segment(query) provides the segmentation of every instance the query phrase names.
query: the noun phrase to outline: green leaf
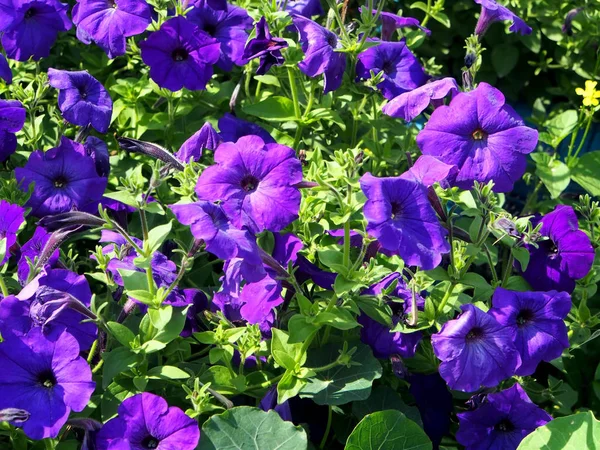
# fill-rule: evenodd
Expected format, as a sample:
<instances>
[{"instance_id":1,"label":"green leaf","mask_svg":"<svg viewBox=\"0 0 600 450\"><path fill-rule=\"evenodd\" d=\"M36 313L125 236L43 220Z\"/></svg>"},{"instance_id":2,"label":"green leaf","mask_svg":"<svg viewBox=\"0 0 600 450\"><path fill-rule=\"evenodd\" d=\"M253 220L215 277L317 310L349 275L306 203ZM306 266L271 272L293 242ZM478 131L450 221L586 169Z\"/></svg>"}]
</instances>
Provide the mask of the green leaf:
<instances>
[{"instance_id":1,"label":"green leaf","mask_svg":"<svg viewBox=\"0 0 600 450\"><path fill-rule=\"evenodd\" d=\"M138 362L138 355L132 352L129 348L123 347L119 347L108 352L102 353L102 358L104 361L102 382L105 389L111 382L114 377L123 372L136 366Z\"/></svg>"},{"instance_id":2,"label":"green leaf","mask_svg":"<svg viewBox=\"0 0 600 450\"><path fill-rule=\"evenodd\" d=\"M191 377L188 373L181 369L177 367L173 366L161 366L150 369L147 373L147 377L155 379L185 379Z\"/></svg>"},{"instance_id":3,"label":"green leaf","mask_svg":"<svg viewBox=\"0 0 600 450\"><path fill-rule=\"evenodd\" d=\"M572 450L595 449L600 441L600 424L595 418L592 412L587 412L554 419L542 427L537 428L534 432L525 437L519 446L517 450Z\"/></svg>"},{"instance_id":4,"label":"green leaf","mask_svg":"<svg viewBox=\"0 0 600 450\"><path fill-rule=\"evenodd\" d=\"M370 394L373 380L380 378L382 374L382 369L380 363L373 355L369 347L361 343L351 344L358 349L352 356L352 364L349 368L344 366L337 366L325 371L318 372L316 377L310 378L308 383L301 392L301 397L312 398L315 403L322 405L340 405L359 400L365 400ZM318 349L312 350L307 361L307 367L320 367L331 363L338 358L340 347L334 343Z\"/></svg>"},{"instance_id":5,"label":"green leaf","mask_svg":"<svg viewBox=\"0 0 600 450\"><path fill-rule=\"evenodd\" d=\"M281 86L279 80L276 76L270 75L255 75L254 78L255 80L267 85L271 85L279 87Z\"/></svg>"},{"instance_id":6,"label":"green leaf","mask_svg":"<svg viewBox=\"0 0 600 450\"><path fill-rule=\"evenodd\" d=\"M131 192L123 190L112 192L105 192L104 195L106 197L136 208L138 207L138 203L135 197Z\"/></svg>"},{"instance_id":7,"label":"green leaf","mask_svg":"<svg viewBox=\"0 0 600 450\"><path fill-rule=\"evenodd\" d=\"M274 328L272 329L271 352L276 362L283 367L290 370L294 370L297 364L303 365L306 360L306 353L302 352L302 343L288 343L289 338L288 334L284 331Z\"/></svg>"},{"instance_id":8,"label":"green leaf","mask_svg":"<svg viewBox=\"0 0 600 450\"><path fill-rule=\"evenodd\" d=\"M580 157L576 166L571 171L571 178L593 196L600 196L600 151L595 151L593 152L587 153Z\"/></svg>"},{"instance_id":9,"label":"green leaf","mask_svg":"<svg viewBox=\"0 0 600 450\"><path fill-rule=\"evenodd\" d=\"M314 323L317 325L323 326L328 325L334 328L342 330L346 330L354 328L358 326L358 323L355 317L345 308L335 306L329 311L324 311L316 315Z\"/></svg>"},{"instance_id":10,"label":"green leaf","mask_svg":"<svg viewBox=\"0 0 600 450\"><path fill-rule=\"evenodd\" d=\"M280 96L272 96L258 103L247 105L241 109L247 114L255 116L268 121L288 121L296 119L295 114L293 101L288 98Z\"/></svg>"},{"instance_id":11,"label":"green leaf","mask_svg":"<svg viewBox=\"0 0 600 450\"><path fill-rule=\"evenodd\" d=\"M109 321L106 325L111 334L116 338L119 343L126 347L131 347L131 343L135 338L134 333L128 328L120 323Z\"/></svg>"},{"instance_id":12,"label":"green leaf","mask_svg":"<svg viewBox=\"0 0 600 450\"><path fill-rule=\"evenodd\" d=\"M119 268L117 269L123 280L124 286L127 291L148 291L147 277L145 273L133 270Z\"/></svg>"},{"instance_id":13,"label":"green leaf","mask_svg":"<svg viewBox=\"0 0 600 450\"><path fill-rule=\"evenodd\" d=\"M431 450L433 447L431 442L421 427L400 412L395 410L385 410L370 414L363 418L349 436L344 450L385 450L389 449L400 450Z\"/></svg>"},{"instance_id":14,"label":"green leaf","mask_svg":"<svg viewBox=\"0 0 600 450\"><path fill-rule=\"evenodd\" d=\"M536 173L539 177L551 195L551 198L556 199L567 188L570 182L570 171L566 164L558 160L552 158L548 155L544 153L535 153L533 158L536 162Z\"/></svg>"},{"instance_id":15,"label":"green leaf","mask_svg":"<svg viewBox=\"0 0 600 450\"><path fill-rule=\"evenodd\" d=\"M493 47L491 55L492 64L498 75L501 78L509 74L515 67L518 61L519 55L519 51L514 45L508 44L501 44Z\"/></svg>"},{"instance_id":16,"label":"green leaf","mask_svg":"<svg viewBox=\"0 0 600 450\"><path fill-rule=\"evenodd\" d=\"M289 336L288 343L301 343L305 341L309 336L321 327L307 321L307 317L300 314L296 314L291 317L288 323Z\"/></svg>"},{"instance_id":17,"label":"green leaf","mask_svg":"<svg viewBox=\"0 0 600 450\"><path fill-rule=\"evenodd\" d=\"M169 305L168 308L163 306L160 310L162 310L170 308L170 313L168 316L168 320L165 321L165 316L161 316L161 327L158 326L154 319L153 315L150 316L153 325L157 328L158 332L153 338L155 340L166 344L177 338L180 334L185 324L188 306L184 308L178 307L176 308ZM156 310L149 309L147 314L151 314L151 311L158 311Z\"/></svg>"},{"instance_id":18,"label":"green leaf","mask_svg":"<svg viewBox=\"0 0 600 450\"><path fill-rule=\"evenodd\" d=\"M294 426L291 422L285 421L273 410L266 412L254 407L240 406L231 409L221 414L211 416L202 427L201 439L199 447L204 450L238 449L249 450L305 450L308 446L306 432L299 426Z\"/></svg>"},{"instance_id":19,"label":"green leaf","mask_svg":"<svg viewBox=\"0 0 600 450\"><path fill-rule=\"evenodd\" d=\"M567 110L557 115L556 115L543 124L548 132L544 133L540 133L540 140L550 145L554 148L557 148L561 141L573 131L577 125L578 119L578 112L575 110Z\"/></svg>"},{"instance_id":20,"label":"green leaf","mask_svg":"<svg viewBox=\"0 0 600 450\"><path fill-rule=\"evenodd\" d=\"M416 407L406 405L397 391L386 385L382 385L373 389L369 398L363 401L355 402L352 405L352 412L360 421L365 415L384 410L397 410L406 415L411 420L422 426L422 420L419 411Z\"/></svg>"},{"instance_id":21,"label":"green leaf","mask_svg":"<svg viewBox=\"0 0 600 450\"><path fill-rule=\"evenodd\" d=\"M451 23L449 18L445 13L439 12L431 12L430 14L432 18L443 25L447 28L451 28Z\"/></svg>"},{"instance_id":22,"label":"green leaf","mask_svg":"<svg viewBox=\"0 0 600 450\"><path fill-rule=\"evenodd\" d=\"M530 258L530 254L528 250L526 248L522 247L512 247L511 251L515 259L519 262L521 266L521 270L524 271L527 269L529 262Z\"/></svg>"},{"instance_id":23,"label":"green leaf","mask_svg":"<svg viewBox=\"0 0 600 450\"><path fill-rule=\"evenodd\" d=\"M289 399L295 397L301 390L305 386L307 382L306 380L296 377L292 371L287 371L277 385L278 400L277 401L278 404L282 404Z\"/></svg>"},{"instance_id":24,"label":"green leaf","mask_svg":"<svg viewBox=\"0 0 600 450\"><path fill-rule=\"evenodd\" d=\"M161 225L154 228L149 231L148 234L147 248L144 249L151 254L157 251L164 241L168 236L171 230L172 226L172 222L168 222L167 224Z\"/></svg>"}]
</instances>

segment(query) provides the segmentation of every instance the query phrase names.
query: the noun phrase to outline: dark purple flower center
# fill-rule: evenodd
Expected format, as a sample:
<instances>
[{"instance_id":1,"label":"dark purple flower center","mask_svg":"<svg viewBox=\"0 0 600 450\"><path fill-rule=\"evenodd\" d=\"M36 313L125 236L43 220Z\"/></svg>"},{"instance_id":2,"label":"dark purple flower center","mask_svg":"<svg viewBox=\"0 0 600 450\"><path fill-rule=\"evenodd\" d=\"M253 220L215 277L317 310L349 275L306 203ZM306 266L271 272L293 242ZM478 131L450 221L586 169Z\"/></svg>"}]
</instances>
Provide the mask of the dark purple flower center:
<instances>
[{"instance_id":1,"label":"dark purple flower center","mask_svg":"<svg viewBox=\"0 0 600 450\"><path fill-rule=\"evenodd\" d=\"M551 259L553 259L557 256L558 256L559 251L557 246L555 242L550 239L547 240L539 242L539 248L545 252Z\"/></svg>"},{"instance_id":2,"label":"dark purple flower center","mask_svg":"<svg viewBox=\"0 0 600 450\"><path fill-rule=\"evenodd\" d=\"M391 209L392 219L399 219L402 213L402 209L403 209L401 204L397 202L392 202L391 205Z\"/></svg>"},{"instance_id":3,"label":"dark purple flower center","mask_svg":"<svg viewBox=\"0 0 600 450\"><path fill-rule=\"evenodd\" d=\"M533 320L534 316L534 314L532 310L528 309L524 309L520 311L519 312L516 318L517 325L520 327L524 326L528 324Z\"/></svg>"},{"instance_id":4,"label":"dark purple flower center","mask_svg":"<svg viewBox=\"0 0 600 450\"><path fill-rule=\"evenodd\" d=\"M381 69L387 76L395 71L395 64L391 61L385 61Z\"/></svg>"},{"instance_id":5,"label":"dark purple flower center","mask_svg":"<svg viewBox=\"0 0 600 450\"><path fill-rule=\"evenodd\" d=\"M496 431L503 432L510 432L514 430L515 428L514 424L509 420L507 419L502 419L501 421L496 424L494 428Z\"/></svg>"},{"instance_id":6,"label":"dark purple flower center","mask_svg":"<svg viewBox=\"0 0 600 450\"><path fill-rule=\"evenodd\" d=\"M466 340L467 342L471 342L476 341L480 339L484 336L484 331L482 328L478 327L474 327L468 332L466 336Z\"/></svg>"},{"instance_id":7,"label":"dark purple flower center","mask_svg":"<svg viewBox=\"0 0 600 450\"><path fill-rule=\"evenodd\" d=\"M204 24L202 29L207 33L212 36L216 33L217 29L215 25L211 24Z\"/></svg>"},{"instance_id":8,"label":"dark purple flower center","mask_svg":"<svg viewBox=\"0 0 600 450\"><path fill-rule=\"evenodd\" d=\"M472 135L473 139L476 140L482 140L486 138L487 136L487 134L481 129L479 128L473 132Z\"/></svg>"},{"instance_id":9,"label":"dark purple flower center","mask_svg":"<svg viewBox=\"0 0 600 450\"><path fill-rule=\"evenodd\" d=\"M142 440L141 444L142 448L147 449L154 449L158 448L159 443L161 442L152 436L148 436Z\"/></svg>"},{"instance_id":10,"label":"dark purple flower center","mask_svg":"<svg viewBox=\"0 0 600 450\"><path fill-rule=\"evenodd\" d=\"M53 387L57 384L57 381L55 376L52 370L48 369L39 373L37 376L37 379L38 383L44 387L49 389Z\"/></svg>"},{"instance_id":11,"label":"dark purple flower center","mask_svg":"<svg viewBox=\"0 0 600 450\"><path fill-rule=\"evenodd\" d=\"M179 48L172 51L172 59L177 62L186 61L189 55L189 54L187 50L183 48Z\"/></svg>"},{"instance_id":12,"label":"dark purple flower center","mask_svg":"<svg viewBox=\"0 0 600 450\"><path fill-rule=\"evenodd\" d=\"M66 186L68 182L66 178L63 176L61 175L59 176L53 180L53 183L56 188L60 189Z\"/></svg>"},{"instance_id":13,"label":"dark purple flower center","mask_svg":"<svg viewBox=\"0 0 600 450\"><path fill-rule=\"evenodd\" d=\"M85 87L79 87L78 90L79 94L82 99L86 99L88 95L86 91Z\"/></svg>"},{"instance_id":14,"label":"dark purple flower center","mask_svg":"<svg viewBox=\"0 0 600 450\"><path fill-rule=\"evenodd\" d=\"M27 19L29 19L33 17L36 13L37 12L35 8L34 7L30 7L24 14L24 18Z\"/></svg>"},{"instance_id":15,"label":"dark purple flower center","mask_svg":"<svg viewBox=\"0 0 600 450\"><path fill-rule=\"evenodd\" d=\"M117 7L116 0L112 0L110 1L109 2L109 6L114 9L118 8Z\"/></svg>"},{"instance_id":16,"label":"dark purple flower center","mask_svg":"<svg viewBox=\"0 0 600 450\"><path fill-rule=\"evenodd\" d=\"M337 46L338 41L337 36L333 33L328 33L326 40L328 45L333 48L336 48Z\"/></svg>"},{"instance_id":17,"label":"dark purple flower center","mask_svg":"<svg viewBox=\"0 0 600 450\"><path fill-rule=\"evenodd\" d=\"M246 192L253 192L257 189L259 182L259 181L255 176L251 175L246 175L241 181L241 185L242 189Z\"/></svg>"}]
</instances>

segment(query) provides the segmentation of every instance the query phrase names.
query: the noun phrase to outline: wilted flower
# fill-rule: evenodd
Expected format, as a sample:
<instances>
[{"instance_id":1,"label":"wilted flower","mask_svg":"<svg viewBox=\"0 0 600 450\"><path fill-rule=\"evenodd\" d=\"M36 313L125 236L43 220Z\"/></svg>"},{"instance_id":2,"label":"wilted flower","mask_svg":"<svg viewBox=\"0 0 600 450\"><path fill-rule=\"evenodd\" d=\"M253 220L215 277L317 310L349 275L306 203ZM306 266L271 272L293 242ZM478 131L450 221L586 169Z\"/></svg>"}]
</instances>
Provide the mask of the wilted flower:
<instances>
[{"instance_id":1,"label":"wilted flower","mask_svg":"<svg viewBox=\"0 0 600 450\"><path fill-rule=\"evenodd\" d=\"M15 133L21 130L25 124L26 116L26 110L19 101L13 100L0 100L0 162L7 160L15 151L17 147L17 140ZM0 77L2 76L0 72Z\"/></svg>"},{"instance_id":2,"label":"wilted flower","mask_svg":"<svg viewBox=\"0 0 600 450\"><path fill-rule=\"evenodd\" d=\"M249 60L260 58L260 65L256 72L259 76L267 73L271 66L276 65L282 65L284 61L281 50L288 47L287 42L283 39L271 36L265 17L264 16L255 24L256 36L247 43L242 57Z\"/></svg>"},{"instance_id":3,"label":"wilted flower","mask_svg":"<svg viewBox=\"0 0 600 450\"><path fill-rule=\"evenodd\" d=\"M440 374L451 389L472 392L478 390L481 386L488 387L494 387L503 380L512 376L520 363L520 358L514 343L516 331L501 324L492 316L484 312L472 304L461 305L462 313L457 319L446 322L438 333L432 335L431 340L435 354L442 362L439 368Z\"/></svg>"},{"instance_id":4,"label":"wilted flower","mask_svg":"<svg viewBox=\"0 0 600 450\"><path fill-rule=\"evenodd\" d=\"M113 105L109 94L102 84L86 71L75 71L71 72L49 68L48 73L48 81L51 86L59 90L58 101L59 108L67 121L75 125L84 126L90 125L101 133L106 133L110 124Z\"/></svg>"},{"instance_id":5,"label":"wilted flower","mask_svg":"<svg viewBox=\"0 0 600 450\"><path fill-rule=\"evenodd\" d=\"M9 334L0 345L0 365L3 369L0 373L0 409L11 408L25 409L30 415L28 420L21 423L15 421L14 425L21 427L27 436L32 439L55 438L67 420L71 411L80 412L85 408L95 388L91 371L85 359L79 356L80 348L75 338L67 333L63 333L52 340L46 338L39 327L32 330L27 336L19 337Z\"/></svg>"},{"instance_id":6,"label":"wilted flower","mask_svg":"<svg viewBox=\"0 0 600 450\"><path fill-rule=\"evenodd\" d=\"M225 113L222 118L218 121L219 132L221 139L225 142L237 142L242 136L254 135L258 136L267 144L272 143L276 143L275 139L262 127L254 123L239 118L229 113Z\"/></svg>"},{"instance_id":7,"label":"wilted flower","mask_svg":"<svg viewBox=\"0 0 600 450\"><path fill-rule=\"evenodd\" d=\"M175 155L179 160L187 163L191 159L196 162L200 160L204 149L216 150L221 141L220 136L209 122L206 122L198 131L183 143L179 150Z\"/></svg>"},{"instance_id":8,"label":"wilted flower","mask_svg":"<svg viewBox=\"0 0 600 450\"><path fill-rule=\"evenodd\" d=\"M527 25L523 20L507 8L493 0L474 0L477 4L481 5L481 12L476 26L475 33L479 37L483 36L491 24L498 21L511 21L512 25L510 26L509 31L518 33L522 35L527 35L532 32L532 28Z\"/></svg>"},{"instance_id":9,"label":"wilted flower","mask_svg":"<svg viewBox=\"0 0 600 450\"><path fill-rule=\"evenodd\" d=\"M551 416L532 402L518 383L510 388L494 394L487 394L487 401L474 410L457 414L460 423L456 438L459 443L465 446L467 450L516 450L523 438L539 427L544 425L552 420Z\"/></svg>"},{"instance_id":10,"label":"wilted flower","mask_svg":"<svg viewBox=\"0 0 600 450\"><path fill-rule=\"evenodd\" d=\"M569 347L567 328L564 321L572 306L571 298L568 293L555 291L543 292L518 292L497 288L492 299L492 307L489 312L499 323L514 330L516 334L515 345L521 357L521 363L516 371L517 375L524 376L533 374L538 364L542 361L550 361L559 357L564 349Z\"/></svg>"},{"instance_id":11,"label":"wilted flower","mask_svg":"<svg viewBox=\"0 0 600 450\"><path fill-rule=\"evenodd\" d=\"M448 106L439 106L432 114L424 129L417 135L417 143L423 154L433 156L448 164L458 166L459 172L455 184L462 189L471 189L475 181L482 183L494 182L494 192L506 192L512 189L514 183L524 174L526 167L526 155L535 149L539 133L534 129L527 127L514 110L505 103L504 94L483 81L475 90L457 94Z\"/></svg>"},{"instance_id":12,"label":"wilted flower","mask_svg":"<svg viewBox=\"0 0 600 450\"><path fill-rule=\"evenodd\" d=\"M150 67L150 77L161 87L174 91L178 91L184 87L191 90L204 90L213 73L212 65L219 60L219 43L183 16L176 16L163 23L158 31L149 34L146 40L140 43L142 60Z\"/></svg>"},{"instance_id":13,"label":"wilted flower","mask_svg":"<svg viewBox=\"0 0 600 450\"><path fill-rule=\"evenodd\" d=\"M72 24L67 15L68 4L61 3L57 0L13 0L0 7L2 11L0 19L0 33L4 32L2 36L2 44L8 57L20 61L26 61L32 57L35 61L48 56L51 48L56 40L59 32L67 31L71 28Z\"/></svg>"},{"instance_id":14,"label":"wilted flower","mask_svg":"<svg viewBox=\"0 0 600 450\"><path fill-rule=\"evenodd\" d=\"M200 432L197 421L189 417L179 407L170 407L162 397L146 392L125 399L118 407L118 416L108 421L97 434L96 444L98 450L125 449L135 450L158 449L165 448L183 450L195 450L200 437Z\"/></svg>"},{"instance_id":15,"label":"wilted flower","mask_svg":"<svg viewBox=\"0 0 600 450\"><path fill-rule=\"evenodd\" d=\"M452 98L459 92L459 88L454 78L449 77L439 80L432 81L422 86L407 92L401 94L394 98L382 108L383 113L395 118L401 118L408 122L413 120L418 116L432 103L435 107L437 103L442 104L443 99L449 94Z\"/></svg>"},{"instance_id":16,"label":"wilted flower","mask_svg":"<svg viewBox=\"0 0 600 450\"><path fill-rule=\"evenodd\" d=\"M77 0L72 12L73 21L77 28L77 38L86 44L94 42L111 58L126 54L126 38L143 33L151 22L151 16L152 10L145 0Z\"/></svg>"},{"instance_id":17,"label":"wilted flower","mask_svg":"<svg viewBox=\"0 0 600 450\"><path fill-rule=\"evenodd\" d=\"M557 205L554 211L544 216L540 221L542 225L539 233L549 239L537 242L537 248L532 245L527 246L530 254L530 260L523 276L534 289L543 291L552 290L565 291L571 293L575 287L575 281L586 276L591 269L594 259L594 251L589 238L583 231L579 230L577 217L572 207L563 205Z\"/></svg>"},{"instance_id":18,"label":"wilted flower","mask_svg":"<svg viewBox=\"0 0 600 450\"><path fill-rule=\"evenodd\" d=\"M392 13L381 11L379 17L382 23L381 39L385 41L391 41L395 31L400 28L411 27L415 27L421 29L428 37L431 33L430 29L421 26L419 20L411 17L403 17ZM377 10L372 10L373 15L377 14ZM362 7L358 9L362 12Z\"/></svg>"},{"instance_id":19,"label":"wilted flower","mask_svg":"<svg viewBox=\"0 0 600 450\"><path fill-rule=\"evenodd\" d=\"M30 272L29 261L34 262L35 258L39 257L46 244L50 238L51 234L46 231L43 227L38 226L30 240L29 240L22 245L19 254L18 267L17 272L19 281L22 285L28 280ZM45 265L46 267L51 268L55 265L59 257L59 250L55 249L51 254Z\"/></svg>"},{"instance_id":20,"label":"wilted flower","mask_svg":"<svg viewBox=\"0 0 600 450\"><path fill-rule=\"evenodd\" d=\"M10 248L17 242L17 234L21 226L25 221L24 214L26 210L18 205L12 204L5 200L0 200L0 241L5 239L5 255L0 261L0 267L7 261L10 255Z\"/></svg>"},{"instance_id":21,"label":"wilted flower","mask_svg":"<svg viewBox=\"0 0 600 450\"><path fill-rule=\"evenodd\" d=\"M572 27L572 23L574 19L580 12L584 10L583 6L582 7L574 8L569 11L565 16L565 20L562 27L562 32L567 34L568 36L572 36L573 32Z\"/></svg>"},{"instance_id":22,"label":"wilted flower","mask_svg":"<svg viewBox=\"0 0 600 450\"><path fill-rule=\"evenodd\" d=\"M337 90L341 85L346 65L346 57L344 53L334 51L342 46L337 35L313 21L301 16L293 16L293 22L300 34L300 42L305 55L304 59L298 66L303 73L309 77L313 78L324 73L324 93Z\"/></svg>"},{"instance_id":23,"label":"wilted flower","mask_svg":"<svg viewBox=\"0 0 600 450\"><path fill-rule=\"evenodd\" d=\"M277 144L267 144L258 136L244 136L235 143L222 143L214 154L215 164L204 170L198 180L195 191L201 200L222 201L221 205L233 224L239 228L246 226L253 232L281 230L297 218L300 204L300 192L294 185L302 180L302 168L293 148Z\"/></svg>"},{"instance_id":24,"label":"wilted flower","mask_svg":"<svg viewBox=\"0 0 600 450\"><path fill-rule=\"evenodd\" d=\"M211 7L206 0L199 0L194 4L194 8L187 14L187 18L205 32L217 40L220 44L220 55L216 63L219 68L225 71L231 71L234 64L240 66L244 65L248 62L243 56L244 49L248 36L248 32L252 27L253 23L252 19L244 9L233 5L229 4L222 10L216 10Z\"/></svg>"},{"instance_id":25,"label":"wilted flower","mask_svg":"<svg viewBox=\"0 0 600 450\"><path fill-rule=\"evenodd\" d=\"M420 267L424 270L434 269L441 261L442 254L450 251L449 245L445 238L447 234L446 230L440 225L433 209L428 200L426 188L419 183L397 177L377 178L368 173L360 179L361 188L368 199L363 210L368 223L367 232L378 239L384 249L396 252L400 255L407 265Z\"/></svg>"}]
</instances>

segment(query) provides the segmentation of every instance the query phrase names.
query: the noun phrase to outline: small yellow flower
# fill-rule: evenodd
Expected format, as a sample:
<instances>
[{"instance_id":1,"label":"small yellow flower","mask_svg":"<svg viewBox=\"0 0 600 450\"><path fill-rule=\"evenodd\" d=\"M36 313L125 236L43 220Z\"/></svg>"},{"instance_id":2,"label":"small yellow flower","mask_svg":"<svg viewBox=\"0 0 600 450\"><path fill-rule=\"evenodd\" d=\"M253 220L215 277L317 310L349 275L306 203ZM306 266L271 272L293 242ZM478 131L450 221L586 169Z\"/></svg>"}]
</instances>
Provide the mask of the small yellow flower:
<instances>
[{"instance_id":1,"label":"small yellow flower","mask_svg":"<svg viewBox=\"0 0 600 450\"><path fill-rule=\"evenodd\" d=\"M576 94L584 97L583 100L583 106L598 106L600 103L600 92L595 89L598 83L594 81L588 80L585 83L585 90L581 88L576 88Z\"/></svg>"}]
</instances>

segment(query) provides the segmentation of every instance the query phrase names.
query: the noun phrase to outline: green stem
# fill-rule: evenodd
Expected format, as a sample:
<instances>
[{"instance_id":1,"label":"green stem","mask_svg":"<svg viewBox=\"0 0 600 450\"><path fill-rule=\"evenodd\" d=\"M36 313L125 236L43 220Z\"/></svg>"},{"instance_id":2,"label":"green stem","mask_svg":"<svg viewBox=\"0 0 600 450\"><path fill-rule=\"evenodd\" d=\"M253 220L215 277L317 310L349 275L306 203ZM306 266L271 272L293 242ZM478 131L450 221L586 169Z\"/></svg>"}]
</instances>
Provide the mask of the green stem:
<instances>
[{"instance_id":1,"label":"green stem","mask_svg":"<svg viewBox=\"0 0 600 450\"><path fill-rule=\"evenodd\" d=\"M4 298L9 296L9 292L3 277L4 276L0 275L0 289Z\"/></svg>"},{"instance_id":2,"label":"green stem","mask_svg":"<svg viewBox=\"0 0 600 450\"><path fill-rule=\"evenodd\" d=\"M88 355L87 360L88 364L92 364L91 363L95 355L98 345L98 339L96 339L93 343Z\"/></svg>"},{"instance_id":3,"label":"green stem","mask_svg":"<svg viewBox=\"0 0 600 450\"><path fill-rule=\"evenodd\" d=\"M527 199L523 208L521 212L521 216L522 215L526 214L529 210L531 206L531 205L535 200L537 196L538 190L542 187L543 183L541 180L539 180L532 192L528 195Z\"/></svg>"},{"instance_id":4,"label":"green stem","mask_svg":"<svg viewBox=\"0 0 600 450\"><path fill-rule=\"evenodd\" d=\"M438 314L441 314L454 290L454 289L456 285L454 281L450 283L450 285L440 303L438 306L437 310Z\"/></svg>"},{"instance_id":5,"label":"green stem","mask_svg":"<svg viewBox=\"0 0 600 450\"><path fill-rule=\"evenodd\" d=\"M348 219L344 224L344 236L343 259L343 263L345 267L350 267L350 222Z\"/></svg>"},{"instance_id":6,"label":"green stem","mask_svg":"<svg viewBox=\"0 0 600 450\"><path fill-rule=\"evenodd\" d=\"M589 116L583 136L578 147L573 156L573 160L577 158L586 140L589 131L591 126L593 114L589 114Z\"/></svg>"},{"instance_id":7,"label":"green stem","mask_svg":"<svg viewBox=\"0 0 600 450\"><path fill-rule=\"evenodd\" d=\"M492 273L492 276L494 285L498 284L498 278L497 274L496 269L493 263L491 254L489 249L487 245L484 245L483 248L487 258L490 269Z\"/></svg>"},{"instance_id":8,"label":"green stem","mask_svg":"<svg viewBox=\"0 0 600 450\"><path fill-rule=\"evenodd\" d=\"M580 126L576 126L578 127L572 132L570 144L569 145L567 154L566 158L567 162L571 157L572 151L574 147L576 139L576 138L579 133ZM582 107L579 114L577 123L579 124L583 118L584 111Z\"/></svg>"},{"instance_id":9,"label":"green stem","mask_svg":"<svg viewBox=\"0 0 600 450\"><path fill-rule=\"evenodd\" d=\"M427 0L426 15L421 24L422 27L425 27L430 18L431 5L432 1L433 0Z\"/></svg>"},{"instance_id":10,"label":"green stem","mask_svg":"<svg viewBox=\"0 0 600 450\"><path fill-rule=\"evenodd\" d=\"M284 374L280 374L274 378L269 380L262 383L251 385L246 387L246 390L250 390L265 389L269 387L277 382L282 378Z\"/></svg>"},{"instance_id":11,"label":"green stem","mask_svg":"<svg viewBox=\"0 0 600 450\"><path fill-rule=\"evenodd\" d=\"M298 91L295 78L295 75L292 68L288 66L287 71L288 75L294 108L295 119L300 119L302 116L299 101Z\"/></svg>"},{"instance_id":12,"label":"green stem","mask_svg":"<svg viewBox=\"0 0 600 450\"><path fill-rule=\"evenodd\" d=\"M327 423L324 435L320 443L319 449L324 449L327 442L331 427L332 421L332 406L328 404L328 416Z\"/></svg>"},{"instance_id":13,"label":"green stem","mask_svg":"<svg viewBox=\"0 0 600 450\"><path fill-rule=\"evenodd\" d=\"M508 282L508 280L512 272L512 268L514 261L514 257L511 248L508 259L507 264L504 270L504 273L502 278L502 282L501 287L505 288Z\"/></svg>"}]
</instances>

